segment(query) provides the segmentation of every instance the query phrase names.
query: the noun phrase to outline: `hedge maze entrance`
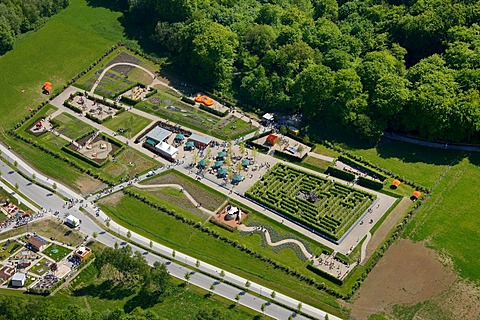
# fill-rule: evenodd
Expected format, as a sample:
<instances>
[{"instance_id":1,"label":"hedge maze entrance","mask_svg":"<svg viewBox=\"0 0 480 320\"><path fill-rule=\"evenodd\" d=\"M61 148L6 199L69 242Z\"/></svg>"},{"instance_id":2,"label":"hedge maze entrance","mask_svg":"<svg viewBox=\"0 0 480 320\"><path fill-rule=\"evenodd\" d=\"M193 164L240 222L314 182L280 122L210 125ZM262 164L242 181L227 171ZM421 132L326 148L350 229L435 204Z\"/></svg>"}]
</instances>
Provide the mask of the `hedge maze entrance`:
<instances>
[{"instance_id":1,"label":"hedge maze entrance","mask_svg":"<svg viewBox=\"0 0 480 320\"><path fill-rule=\"evenodd\" d=\"M256 201L282 214L289 216L307 227L313 229L334 240L339 240L352 225L368 208L374 200L375 196L311 174L278 163L247 191L246 195Z\"/></svg>"}]
</instances>

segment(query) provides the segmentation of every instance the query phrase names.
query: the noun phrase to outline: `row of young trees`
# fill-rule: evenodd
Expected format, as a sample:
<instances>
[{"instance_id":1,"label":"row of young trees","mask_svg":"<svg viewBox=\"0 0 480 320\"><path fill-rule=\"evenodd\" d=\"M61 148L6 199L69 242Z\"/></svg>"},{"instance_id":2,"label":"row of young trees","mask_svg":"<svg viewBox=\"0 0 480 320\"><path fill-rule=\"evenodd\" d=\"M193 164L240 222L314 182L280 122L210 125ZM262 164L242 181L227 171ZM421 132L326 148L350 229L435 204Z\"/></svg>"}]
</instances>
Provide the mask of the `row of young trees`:
<instances>
[{"instance_id":1,"label":"row of young trees","mask_svg":"<svg viewBox=\"0 0 480 320\"><path fill-rule=\"evenodd\" d=\"M157 42L162 50L169 53L176 68L196 82L222 95L237 98L242 105L266 111L302 112L311 126L332 124L367 139L374 139L387 129L412 133L426 138L459 141L480 141L480 25L480 2L459 0L385 0L269 0L206 1L186 0L131 0L122 2L131 21L144 25L144 32Z\"/></svg>"},{"instance_id":2,"label":"row of young trees","mask_svg":"<svg viewBox=\"0 0 480 320\"><path fill-rule=\"evenodd\" d=\"M20 34L31 30L35 30L42 26L49 17L57 13L68 6L70 0L30 0L26 1L18 0L5 0L0 2L0 55L12 49L16 37Z\"/></svg>"}]
</instances>

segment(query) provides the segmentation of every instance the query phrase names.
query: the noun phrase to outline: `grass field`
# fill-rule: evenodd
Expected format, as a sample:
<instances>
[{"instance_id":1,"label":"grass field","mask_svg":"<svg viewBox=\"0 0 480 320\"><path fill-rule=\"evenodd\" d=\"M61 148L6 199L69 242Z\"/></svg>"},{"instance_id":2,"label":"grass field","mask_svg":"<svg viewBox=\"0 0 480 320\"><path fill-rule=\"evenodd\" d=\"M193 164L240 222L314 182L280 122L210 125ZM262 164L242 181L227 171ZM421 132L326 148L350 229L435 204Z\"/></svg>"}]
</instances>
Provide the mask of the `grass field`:
<instances>
[{"instance_id":1,"label":"grass field","mask_svg":"<svg viewBox=\"0 0 480 320\"><path fill-rule=\"evenodd\" d=\"M163 184L179 184L195 199L202 202L203 207L209 210L214 211L218 210L223 203L227 200L226 196L205 186L201 183L176 171L171 170L169 171L165 171L158 175L150 179L144 181L141 183L146 185Z\"/></svg>"},{"instance_id":2,"label":"grass field","mask_svg":"<svg viewBox=\"0 0 480 320\"><path fill-rule=\"evenodd\" d=\"M93 127L80 120L76 117L70 114L66 113L61 113L51 121L59 126L54 129L61 134L75 140L79 137L85 134L94 130Z\"/></svg>"},{"instance_id":3,"label":"grass field","mask_svg":"<svg viewBox=\"0 0 480 320\"><path fill-rule=\"evenodd\" d=\"M320 171L324 172L332 163L327 161L316 158L315 157L307 156L302 162L308 165L312 166L316 168Z\"/></svg>"},{"instance_id":4,"label":"grass field","mask_svg":"<svg viewBox=\"0 0 480 320\"><path fill-rule=\"evenodd\" d=\"M65 247L54 244L52 244L43 251L43 253L57 262L61 260L65 257L72 252L72 250Z\"/></svg>"},{"instance_id":5,"label":"grass field","mask_svg":"<svg viewBox=\"0 0 480 320\"><path fill-rule=\"evenodd\" d=\"M19 242L15 241L10 241L8 244L8 246L6 242L0 243L0 258L1 260L5 260L6 259L12 255L18 250L21 248L22 248L22 246Z\"/></svg>"},{"instance_id":6,"label":"grass field","mask_svg":"<svg viewBox=\"0 0 480 320\"><path fill-rule=\"evenodd\" d=\"M480 231L478 220L480 209L478 202L472 200L478 198L478 182L480 178L480 171L478 166L480 162L480 155L473 155L451 168L430 197L408 227L406 235L414 240L424 240L441 254L446 254L453 260L455 269L461 276L478 284L480 283L480 274L477 269L480 264L480 252L478 248L478 235Z\"/></svg>"},{"instance_id":7,"label":"grass field","mask_svg":"<svg viewBox=\"0 0 480 320\"><path fill-rule=\"evenodd\" d=\"M76 75L85 69L103 53L123 37L123 29L118 20L121 13L98 7L97 8L89 7L86 0L71 0L69 7L49 19L43 28L35 32L29 33L22 38L11 51L0 57L0 69L4 76L0 76L0 86L3 88L0 93L0 111L2 115L0 119L0 126L10 128L29 113L29 107L35 107L41 102L50 98L41 93L41 87L46 80L52 82L53 88L53 94L60 92L65 84ZM25 89L25 93L20 92Z\"/></svg>"},{"instance_id":8,"label":"grass field","mask_svg":"<svg viewBox=\"0 0 480 320\"><path fill-rule=\"evenodd\" d=\"M42 276L50 269L49 266L45 266L44 263L48 261L45 259L41 259L41 260L34 265L34 266L29 269L29 272L32 272L36 274ZM48 264L50 264L49 262Z\"/></svg>"},{"instance_id":9,"label":"grass field","mask_svg":"<svg viewBox=\"0 0 480 320\"><path fill-rule=\"evenodd\" d=\"M266 285L277 291L290 295L308 303L330 310L335 313L339 312L337 303L328 295L269 265L231 246L154 209L129 196L122 196L121 200L117 200L115 205L106 204L104 199L98 204L112 219L138 233L158 242L224 269ZM248 248L255 248L256 252L267 255L274 255L279 262L289 265L293 268L299 270L304 269L305 263L299 260L292 249L283 250L276 254L269 248L261 248L261 239L259 235L253 235L248 237L242 237ZM234 239L237 237L225 230L223 232ZM216 229L214 225L209 225L209 228ZM308 274L315 278L314 274ZM322 278L317 278L323 282Z\"/></svg>"},{"instance_id":10,"label":"grass field","mask_svg":"<svg viewBox=\"0 0 480 320\"><path fill-rule=\"evenodd\" d=\"M123 112L111 119L103 123L104 126L112 130L129 139L135 136L146 127L151 123L151 120L135 114L128 112ZM118 130L121 129L122 133Z\"/></svg>"}]
</instances>

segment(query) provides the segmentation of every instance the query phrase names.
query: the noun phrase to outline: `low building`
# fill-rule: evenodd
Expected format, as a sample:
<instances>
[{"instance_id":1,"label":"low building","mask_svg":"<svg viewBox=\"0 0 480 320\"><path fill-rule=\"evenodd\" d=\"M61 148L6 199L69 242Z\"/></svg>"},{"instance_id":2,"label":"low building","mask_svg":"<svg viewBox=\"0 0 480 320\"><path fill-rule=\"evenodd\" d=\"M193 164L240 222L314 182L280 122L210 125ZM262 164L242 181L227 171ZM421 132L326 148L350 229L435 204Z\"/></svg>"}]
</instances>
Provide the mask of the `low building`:
<instances>
[{"instance_id":1,"label":"low building","mask_svg":"<svg viewBox=\"0 0 480 320\"><path fill-rule=\"evenodd\" d=\"M267 113L262 116L262 121L264 121L268 123L270 123L274 121L274 115L270 113Z\"/></svg>"},{"instance_id":2,"label":"low building","mask_svg":"<svg viewBox=\"0 0 480 320\"><path fill-rule=\"evenodd\" d=\"M66 225L71 227L74 228L78 227L80 224L80 220L74 216L73 215L69 215L65 220L65 223Z\"/></svg>"},{"instance_id":3,"label":"low building","mask_svg":"<svg viewBox=\"0 0 480 320\"><path fill-rule=\"evenodd\" d=\"M193 133L188 139L188 141L192 141L196 147L201 149L205 148L210 144L211 140L210 138L205 136Z\"/></svg>"},{"instance_id":4,"label":"low building","mask_svg":"<svg viewBox=\"0 0 480 320\"><path fill-rule=\"evenodd\" d=\"M162 156L168 159L169 160L174 161L176 158L178 151L179 150L171 145L170 145L165 142L161 142L155 146L155 150Z\"/></svg>"},{"instance_id":5,"label":"low building","mask_svg":"<svg viewBox=\"0 0 480 320\"><path fill-rule=\"evenodd\" d=\"M27 245L32 251L37 252L41 251L46 248L47 244L48 244L46 240L37 235L33 235L35 236L31 236L28 240Z\"/></svg>"},{"instance_id":6,"label":"low building","mask_svg":"<svg viewBox=\"0 0 480 320\"><path fill-rule=\"evenodd\" d=\"M164 129L159 126L156 126L145 135L146 137L146 143L150 143L154 142L154 144L158 144L166 140L172 133L171 131Z\"/></svg>"},{"instance_id":7,"label":"low building","mask_svg":"<svg viewBox=\"0 0 480 320\"><path fill-rule=\"evenodd\" d=\"M78 258L83 262L90 256L92 252L91 251L88 247L83 246L79 246L74 252L73 255Z\"/></svg>"},{"instance_id":8,"label":"low building","mask_svg":"<svg viewBox=\"0 0 480 320\"><path fill-rule=\"evenodd\" d=\"M29 267L31 264L30 260L26 259L22 259L18 262L17 267L19 269L23 269Z\"/></svg>"},{"instance_id":9,"label":"low building","mask_svg":"<svg viewBox=\"0 0 480 320\"><path fill-rule=\"evenodd\" d=\"M274 135L275 134L271 134L269 135L268 135L265 141L265 144L272 146L273 146L277 143L278 139L278 136Z\"/></svg>"},{"instance_id":10,"label":"low building","mask_svg":"<svg viewBox=\"0 0 480 320\"><path fill-rule=\"evenodd\" d=\"M26 278L26 274L24 273L19 272L15 273L11 279L11 286L16 287L23 287L25 284Z\"/></svg>"},{"instance_id":11,"label":"low building","mask_svg":"<svg viewBox=\"0 0 480 320\"><path fill-rule=\"evenodd\" d=\"M8 266L4 266L0 268L0 279L4 281L8 280L15 272L16 271L15 268L13 268Z\"/></svg>"}]
</instances>

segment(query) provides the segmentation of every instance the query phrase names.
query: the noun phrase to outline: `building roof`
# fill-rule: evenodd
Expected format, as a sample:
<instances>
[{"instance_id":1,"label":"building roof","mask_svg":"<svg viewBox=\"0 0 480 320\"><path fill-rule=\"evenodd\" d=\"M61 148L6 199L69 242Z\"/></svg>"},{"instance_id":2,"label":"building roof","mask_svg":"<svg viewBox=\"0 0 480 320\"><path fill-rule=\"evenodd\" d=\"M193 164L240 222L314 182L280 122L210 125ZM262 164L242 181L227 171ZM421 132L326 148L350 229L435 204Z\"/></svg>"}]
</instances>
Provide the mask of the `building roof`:
<instances>
[{"instance_id":1,"label":"building roof","mask_svg":"<svg viewBox=\"0 0 480 320\"><path fill-rule=\"evenodd\" d=\"M187 147L194 147L194 142L192 141L187 141L185 145Z\"/></svg>"},{"instance_id":2,"label":"building roof","mask_svg":"<svg viewBox=\"0 0 480 320\"><path fill-rule=\"evenodd\" d=\"M73 226L78 226L80 224L80 220L74 216L73 215L69 215L66 219L65 222L68 224L75 225Z\"/></svg>"},{"instance_id":3,"label":"building roof","mask_svg":"<svg viewBox=\"0 0 480 320\"><path fill-rule=\"evenodd\" d=\"M161 142L168 138L172 133L172 132L162 128L159 126L157 126L154 128L146 134L146 137L156 141L159 142Z\"/></svg>"},{"instance_id":4,"label":"building roof","mask_svg":"<svg viewBox=\"0 0 480 320\"><path fill-rule=\"evenodd\" d=\"M26 274L24 273L19 272L15 273L11 279L13 281L25 281L26 278Z\"/></svg>"},{"instance_id":5,"label":"building roof","mask_svg":"<svg viewBox=\"0 0 480 320\"><path fill-rule=\"evenodd\" d=\"M161 142L155 146L156 149L165 154L171 157L173 157L177 154L178 150L178 149L162 141L163 142Z\"/></svg>"},{"instance_id":6,"label":"building roof","mask_svg":"<svg viewBox=\"0 0 480 320\"><path fill-rule=\"evenodd\" d=\"M273 134L271 134L267 136L266 140L270 142L275 143L278 138L279 137Z\"/></svg>"},{"instance_id":7,"label":"building roof","mask_svg":"<svg viewBox=\"0 0 480 320\"><path fill-rule=\"evenodd\" d=\"M274 119L274 115L270 113L267 113L263 115L262 118L268 121L272 121Z\"/></svg>"},{"instance_id":8,"label":"building roof","mask_svg":"<svg viewBox=\"0 0 480 320\"><path fill-rule=\"evenodd\" d=\"M230 215L239 213L239 211L238 207L230 206L231 207L227 210L227 214L229 214Z\"/></svg>"},{"instance_id":9,"label":"building roof","mask_svg":"<svg viewBox=\"0 0 480 320\"><path fill-rule=\"evenodd\" d=\"M177 140L183 140L184 138L184 134L180 133L178 133L175 138Z\"/></svg>"},{"instance_id":10,"label":"building roof","mask_svg":"<svg viewBox=\"0 0 480 320\"><path fill-rule=\"evenodd\" d=\"M44 245L46 244L46 240L37 235L33 235L35 236L31 236L28 240L28 243L37 248L39 248Z\"/></svg>"},{"instance_id":11,"label":"building roof","mask_svg":"<svg viewBox=\"0 0 480 320\"><path fill-rule=\"evenodd\" d=\"M209 144L211 142L211 138L201 135L194 133L188 138L188 140L197 142L205 144Z\"/></svg>"}]
</instances>

